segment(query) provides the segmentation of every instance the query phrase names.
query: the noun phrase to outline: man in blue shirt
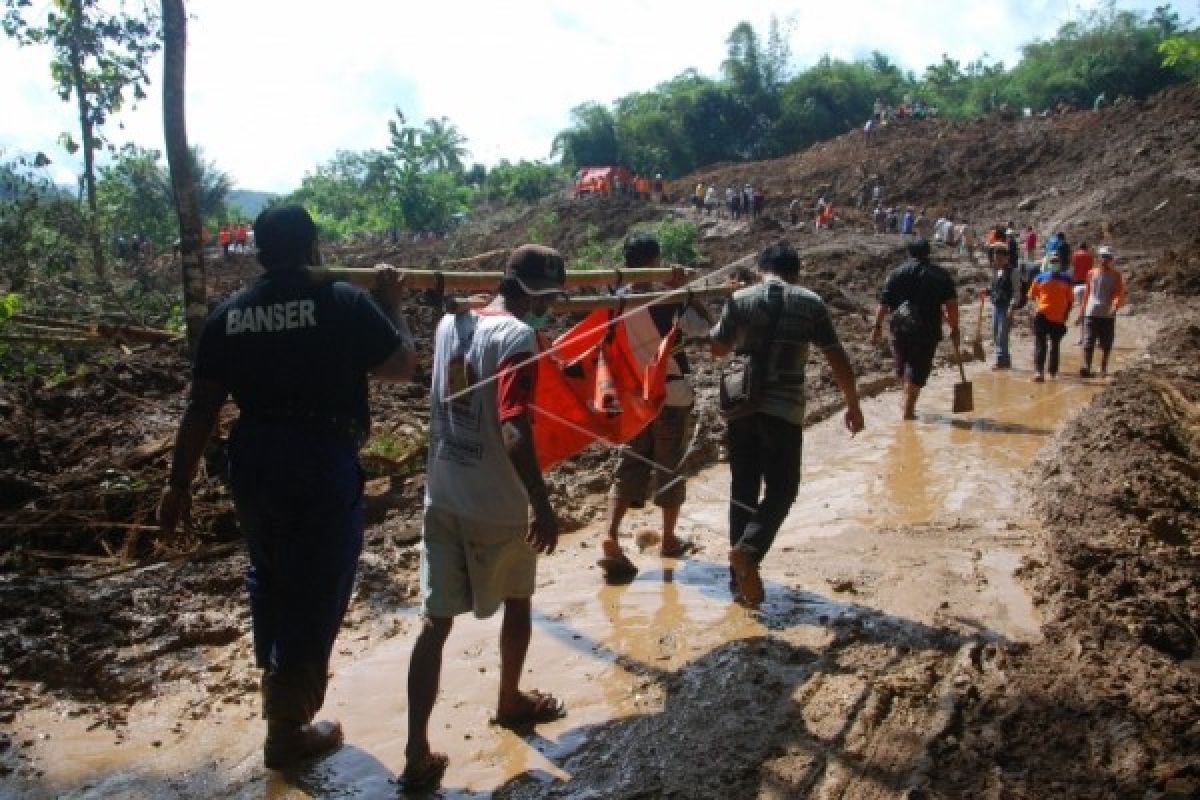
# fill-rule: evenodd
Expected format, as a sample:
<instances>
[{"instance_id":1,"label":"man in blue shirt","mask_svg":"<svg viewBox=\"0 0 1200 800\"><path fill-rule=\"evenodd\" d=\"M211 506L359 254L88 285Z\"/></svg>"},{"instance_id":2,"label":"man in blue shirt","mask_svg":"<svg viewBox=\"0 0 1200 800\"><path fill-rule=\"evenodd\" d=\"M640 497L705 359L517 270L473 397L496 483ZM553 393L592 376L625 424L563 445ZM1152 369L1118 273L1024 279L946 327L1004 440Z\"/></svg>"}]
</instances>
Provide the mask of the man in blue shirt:
<instances>
[{"instance_id":1,"label":"man in blue shirt","mask_svg":"<svg viewBox=\"0 0 1200 800\"><path fill-rule=\"evenodd\" d=\"M415 364L414 345L398 309L402 288L394 271L385 271L381 308L366 292L347 284L315 280L306 267L320 265L316 225L301 206L288 206L264 211L254 223L259 260L266 271L259 281L224 301L206 320L195 357L191 390L177 438L169 479L158 508L160 526L170 536L190 512L192 479L228 396L241 410L228 441L229 477L239 523L252 564L247 577L257 664L263 669L263 715L268 722L263 761L268 768L282 769L340 746L343 734L337 722L312 723L324 700L330 655L352 591L363 536L363 475L357 452L370 429L366 380L407 381Z\"/></svg>"}]
</instances>

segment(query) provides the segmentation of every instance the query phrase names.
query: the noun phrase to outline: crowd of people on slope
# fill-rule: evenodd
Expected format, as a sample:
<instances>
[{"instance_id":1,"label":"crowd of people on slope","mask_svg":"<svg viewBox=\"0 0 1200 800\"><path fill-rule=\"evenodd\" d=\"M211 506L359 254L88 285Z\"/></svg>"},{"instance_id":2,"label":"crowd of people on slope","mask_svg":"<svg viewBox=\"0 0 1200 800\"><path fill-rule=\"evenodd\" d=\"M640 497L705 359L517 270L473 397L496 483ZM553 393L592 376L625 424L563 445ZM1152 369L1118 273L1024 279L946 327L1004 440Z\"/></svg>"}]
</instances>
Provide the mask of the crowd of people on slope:
<instances>
[{"instance_id":1,"label":"crowd of people on slope","mask_svg":"<svg viewBox=\"0 0 1200 800\"><path fill-rule=\"evenodd\" d=\"M1052 234L1039 250L1037 233L1030 224L1018 232L1012 221L991 227L980 241L969 224L941 216L933 225L935 242L955 248L973 258L976 246L982 247L991 276L989 286L981 294L981 303L990 300L993 350L992 370L1012 369L1010 335L1017 311L1029 308L1034 342L1032 381L1041 383L1060 374L1061 342L1067 333L1072 310L1076 310L1075 325L1081 329L1077 344L1084 348L1080 377L1091 379L1096 348L1100 350L1099 376L1106 377L1115 336L1115 319L1124 299L1124 281L1115 264L1116 252L1106 243L1093 252L1085 240L1073 249L1062 231ZM903 418L914 419L917 399L931 371L943 320L949 325L951 338L957 353L959 312L953 281L945 270L932 262L929 241L918 235L909 241L910 260L891 273L881 293L872 340L881 342L884 322L889 321L896 374L904 381Z\"/></svg>"},{"instance_id":2,"label":"crowd of people on slope","mask_svg":"<svg viewBox=\"0 0 1200 800\"><path fill-rule=\"evenodd\" d=\"M987 234L985 243L989 267L994 275L987 293L991 300L995 349L994 369L1011 369L1012 363L1009 348L1009 336L1015 312L1032 302L1034 343L1034 382L1044 382L1046 375L1056 377L1059 371L1061 341L1066 336L1071 309L1077 309L1075 323L1082 331L1076 343L1084 347L1084 363L1080 370L1081 377L1092 377L1092 363L1096 346L1101 350L1101 376L1106 375L1114 338L1115 318L1123 299L1125 282L1115 266L1115 250L1109 245L1101 245L1094 255L1086 239L1073 249L1062 230L1051 234L1039 253L1037 232L1029 224L1020 232L1010 223L995 225Z\"/></svg>"},{"instance_id":3,"label":"crowd of people on slope","mask_svg":"<svg viewBox=\"0 0 1200 800\"><path fill-rule=\"evenodd\" d=\"M762 187L747 183L741 187L730 185L723 190L716 184L706 184L699 180L692 189L689 199L692 207L697 216L712 216L719 219L727 215L731 219L737 220L744 217L755 219L762 215L765 205L765 192Z\"/></svg>"}]
</instances>

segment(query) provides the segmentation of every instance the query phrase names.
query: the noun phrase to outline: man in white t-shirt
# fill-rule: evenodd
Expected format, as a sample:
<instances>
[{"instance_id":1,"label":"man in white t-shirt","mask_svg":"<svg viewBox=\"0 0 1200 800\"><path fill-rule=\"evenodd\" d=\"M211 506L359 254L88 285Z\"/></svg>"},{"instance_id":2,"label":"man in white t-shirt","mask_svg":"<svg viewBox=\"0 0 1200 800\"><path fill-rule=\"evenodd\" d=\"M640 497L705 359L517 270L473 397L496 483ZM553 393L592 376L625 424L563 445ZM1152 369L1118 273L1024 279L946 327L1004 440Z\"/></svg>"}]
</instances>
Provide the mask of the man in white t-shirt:
<instances>
[{"instance_id":1,"label":"man in white t-shirt","mask_svg":"<svg viewBox=\"0 0 1200 800\"><path fill-rule=\"evenodd\" d=\"M561 702L548 693L518 689L531 634L531 599L534 592L537 555L553 553L560 529L538 466L529 417L536 379L536 330L546 324L550 299L563 293L565 269L562 257L551 248L527 244L513 250L495 300L483 310L444 315L437 328L432 372L431 421L421 560L422 626L413 650L408 678L409 732L403 781L407 792L436 786L447 764L446 755L432 751L428 738L429 721L438 692L443 649L456 615L472 611L482 619L505 607L500 639L501 671L495 723L513 728L556 719L565 713Z\"/></svg>"},{"instance_id":2,"label":"man in white t-shirt","mask_svg":"<svg viewBox=\"0 0 1200 800\"><path fill-rule=\"evenodd\" d=\"M662 509L663 525L659 556L675 558L684 556L696 548L692 542L677 537L675 529L685 494L685 478L676 472L682 465L693 426L694 393L687 377L689 370L685 354L677 351L668 365L665 402L659 416L621 450L609 497L608 527L602 544L603 556L598 563L604 572L606 581L620 583L632 580L638 570L621 548L618 537L620 525L629 507L643 507L651 484L656 487L651 500ZM642 307L625 318L626 333L635 357L644 366L654 362L663 339L675 325L684 336L707 337L713 320L702 304L677 302ZM661 264L661 249L657 238L650 233L638 232L629 235L624 242L624 265L629 268L656 267ZM683 281L681 276L669 282L673 289ZM634 285L639 291L649 286Z\"/></svg>"}]
</instances>

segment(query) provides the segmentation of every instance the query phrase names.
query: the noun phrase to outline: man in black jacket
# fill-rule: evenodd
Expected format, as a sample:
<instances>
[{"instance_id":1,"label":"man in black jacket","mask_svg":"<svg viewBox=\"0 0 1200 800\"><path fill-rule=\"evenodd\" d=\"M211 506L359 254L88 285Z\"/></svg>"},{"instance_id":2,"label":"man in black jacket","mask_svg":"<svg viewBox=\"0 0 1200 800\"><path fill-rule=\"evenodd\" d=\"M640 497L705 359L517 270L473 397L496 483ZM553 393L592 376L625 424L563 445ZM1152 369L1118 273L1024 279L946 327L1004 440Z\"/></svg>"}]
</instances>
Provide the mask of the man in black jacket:
<instances>
[{"instance_id":1,"label":"man in black jacket","mask_svg":"<svg viewBox=\"0 0 1200 800\"><path fill-rule=\"evenodd\" d=\"M192 386L177 438L169 480L157 513L164 533L171 536L190 511L191 482L226 399L231 395L241 412L228 440L230 481L235 507L252 564L247 577L257 663L263 670L263 715L268 722L263 761L268 768L281 769L340 746L343 734L337 722L312 722L324 699L330 655L351 594L363 538L363 474L357 453L370 428L366 379L408 381L415 365L414 345L398 309L402 288L394 270L386 271L381 307L364 291L344 283L315 280L306 268L320 264L316 225L302 206L287 206L263 212L254 223L259 259L266 271L259 281L224 301L206 320L195 356Z\"/></svg>"},{"instance_id":2,"label":"man in black jacket","mask_svg":"<svg viewBox=\"0 0 1200 800\"><path fill-rule=\"evenodd\" d=\"M942 318L949 324L951 338L957 348L959 341L959 313L953 280L943 268L930 262L930 247L925 239L917 239L909 244L908 249L911 258L891 272L882 290L871 341L874 345L881 341L883 324L889 313L893 314L891 329L896 375L904 381L902 418L909 420L916 419L915 410L919 395L929 376L937 346L942 337Z\"/></svg>"}]
</instances>

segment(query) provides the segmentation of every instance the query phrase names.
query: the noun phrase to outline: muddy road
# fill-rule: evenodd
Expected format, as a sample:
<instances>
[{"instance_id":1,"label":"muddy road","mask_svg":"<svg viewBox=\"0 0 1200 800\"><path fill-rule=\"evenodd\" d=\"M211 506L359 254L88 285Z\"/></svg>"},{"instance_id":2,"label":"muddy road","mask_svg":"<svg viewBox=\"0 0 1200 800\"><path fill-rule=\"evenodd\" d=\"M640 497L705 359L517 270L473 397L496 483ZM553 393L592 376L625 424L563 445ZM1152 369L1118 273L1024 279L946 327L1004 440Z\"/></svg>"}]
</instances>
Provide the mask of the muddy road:
<instances>
[{"instance_id":1,"label":"muddy road","mask_svg":"<svg viewBox=\"0 0 1200 800\"><path fill-rule=\"evenodd\" d=\"M443 688L433 721L434 744L452 757L442 797L898 797L931 786L934 746L951 735L962 700L979 673L1040 641L1042 621L1018 572L1045 559L1035 504L1035 459L1053 452L1056 433L1105 386L1067 376L1040 386L1029 382L1030 345L1016 342L1017 370L1000 374L972 364L976 412L950 415L953 371L940 369L922 399L917 423L902 423L894 390L866 401L867 431L851 440L834 417L807 430L802 491L764 568L768 599L759 614L730 603L725 558L727 467L717 463L692 479L679 530L701 544L700 552L685 560L659 559L651 549L634 556L642 571L629 587L604 586L595 564L600 526L595 522L563 537L560 552L541 562L527 683L565 698L570 715L523 737L488 725L498 676L497 620L461 619L448 642ZM294 776L273 775L260 768L261 722L246 633L198 651L211 680L198 683L166 682L153 698L103 712L67 700L19 712L5 720L3 795L18 797L380 797L394 795L393 776L402 768L405 727L404 681L416 618L410 606L379 613L358 606L341 637L326 713L344 721L349 745L327 760ZM1118 364L1133 360L1151 339L1158 319L1137 306L1123 322ZM630 538L656 527L655 513L633 511L623 529ZM1063 376L1078 370L1078 348L1066 346Z\"/></svg>"}]
</instances>

